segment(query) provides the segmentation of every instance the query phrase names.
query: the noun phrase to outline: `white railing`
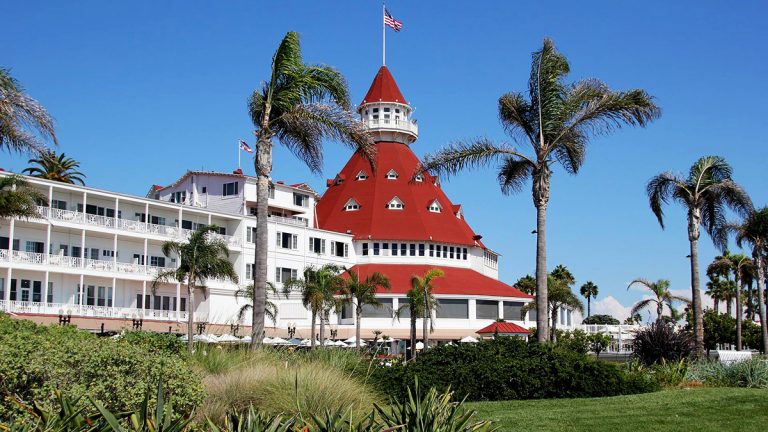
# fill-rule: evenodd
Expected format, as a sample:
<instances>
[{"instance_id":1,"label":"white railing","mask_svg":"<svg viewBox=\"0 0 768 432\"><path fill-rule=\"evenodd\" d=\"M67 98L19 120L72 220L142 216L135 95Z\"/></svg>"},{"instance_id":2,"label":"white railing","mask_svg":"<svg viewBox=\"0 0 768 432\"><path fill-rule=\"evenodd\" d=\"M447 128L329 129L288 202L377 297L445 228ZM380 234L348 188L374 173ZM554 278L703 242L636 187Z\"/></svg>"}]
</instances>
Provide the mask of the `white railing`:
<instances>
[{"instance_id":1,"label":"white railing","mask_svg":"<svg viewBox=\"0 0 768 432\"><path fill-rule=\"evenodd\" d=\"M9 262L27 264L78 269L83 268L87 270L106 272L113 272L131 274L146 275L153 278L159 274L158 273L176 269L171 267L144 266L135 262L131 263L118 262L103 260L86 259L78 257L74 257L59 255L48 255L46 260L45 254L19 251L9 251L4 249L0 249L0 262Z\"/></svg>"},{"instance_id":2,"label":"white railing","mask_svg":"<svg viewBox=\"0 0 768 432\"><path fill-rule=\"evenodd\" d=\"M306 227L308 226L308 221L305 219L300 219L278 216L270 215L267 220L279 223L299 226Z\"/></svg>"},{"instance_id":3,"label":"white railing","mask_svg":"<svg viewBox=\"0 0 768 432\"><path fill-rule=\"evenodd\" d=\"M11 261L20 263L29 264L45 264L45 259L44 254L41 253L27 252L13 250L11 253Z\"/></svg>"},{"instance_id":4,"label":"white railing","mask_svg":"<svg viewBox=\"0 0 768 432\"><path fill-rule=\"evenodd\" d=\"M385 119L369 119L367 123L367 127L372 129L376 129L380 128L389 129L402 130L414 133L414 134L418 135L418 124L414 121L405 120Z\"/></svg>"},{"instance_id":5,"label":"white railing","mask_svg":"<svg viewBox=\"0 0 768 432\"><path fill-rule=\"evenodd\" d=\"M618 335L619 333L624 336L632 336L634 331L637 331L643 327L639 325L611 325L589 324L584 324L575 326L576 329L580 329L589 334L602 333L609 335Z\"/></svg>"},{"instance_id":6,"label":"white railing","mask_svg":"<svg viewBox=\"0 0 768 432\"><path fill-rule=\"evenodd\" d=\"M174 226L161 225L117 218L83 213L75 211L64 210L42 206L38 206L37 209L39 214L44 218L71 223L90 225L138 233L144 233L177 239L186 239L192 231ZM237 237L218 234L214 235L225 240L229 246L240 246L240 239Z\"/></svg>"},{"instance_id":7,"label":"white railing","mask_svg":"<svg viewBox=\"0 0 768 432\"><path fill-rule=\"evenodd\" d=\"M0 311L8 313L26 314L67 315L78 317L98 317L128 319L139 318L154 320L186 320L188 315L183 311L179 312L166 310L146 310L134 308L71 304L59 303L47 303L24 301L12 301L0 300Z\"/></svg>"}]
</instances>

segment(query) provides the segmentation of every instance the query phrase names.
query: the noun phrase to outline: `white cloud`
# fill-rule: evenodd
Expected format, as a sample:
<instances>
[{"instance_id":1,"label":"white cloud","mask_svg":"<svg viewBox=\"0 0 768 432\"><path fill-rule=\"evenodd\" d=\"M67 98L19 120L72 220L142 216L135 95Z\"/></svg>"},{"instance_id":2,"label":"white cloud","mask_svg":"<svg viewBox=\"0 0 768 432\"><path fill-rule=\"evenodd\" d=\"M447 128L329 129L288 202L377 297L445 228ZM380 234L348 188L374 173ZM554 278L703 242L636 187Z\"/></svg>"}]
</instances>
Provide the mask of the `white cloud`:
<instances>
[{"instance_id":1,"label":"white cloud","mask_svg":"<svg viewBox=\"0 0 768 432\"><path fill-rule=\"evenodd\" d=\"M630 316L631 306L623 306L614 296L607 296L607 297L592 302L591 308L592 314L605 314L610 315L622 322Z\"/></svg>"}]
</instances>

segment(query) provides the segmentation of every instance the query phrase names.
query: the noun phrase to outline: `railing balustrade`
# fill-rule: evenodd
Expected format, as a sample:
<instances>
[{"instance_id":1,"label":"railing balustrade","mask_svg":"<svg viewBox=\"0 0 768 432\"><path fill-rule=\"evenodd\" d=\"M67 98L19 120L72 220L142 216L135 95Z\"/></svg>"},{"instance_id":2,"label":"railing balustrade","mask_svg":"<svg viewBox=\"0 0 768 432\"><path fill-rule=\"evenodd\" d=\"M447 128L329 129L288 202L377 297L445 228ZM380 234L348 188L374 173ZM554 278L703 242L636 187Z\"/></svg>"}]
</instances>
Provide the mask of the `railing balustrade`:
<instances>
[{"instance_id":1,"label":"railing balustrade","mask_svg":"<svg viewBox=\"0 0 768 432\"><path fill-rule=\"evenodd\" d=\"M308 225L308 221L304 219L299 219L280 216L270 215L268 218L269 221L273 221L279 223L294 225L298 226L307 227Z\"/></svg>"},{"instance_id":2,"label":"railing balustrade","mask_svg":"<svg viewBox=\"0 0 768 432\"><path fill-rule=\"evenodd\" d=\"M160 310L90 305L83 305L63 303L48 303L0 299L0 310L7 313L55 315L60 314L69 315L77 317L117 318L124 319L139 318L151 320L186 320L188 316L186 311L182 311L178 313L174 310Z\"/></svg>"}]
</instances>

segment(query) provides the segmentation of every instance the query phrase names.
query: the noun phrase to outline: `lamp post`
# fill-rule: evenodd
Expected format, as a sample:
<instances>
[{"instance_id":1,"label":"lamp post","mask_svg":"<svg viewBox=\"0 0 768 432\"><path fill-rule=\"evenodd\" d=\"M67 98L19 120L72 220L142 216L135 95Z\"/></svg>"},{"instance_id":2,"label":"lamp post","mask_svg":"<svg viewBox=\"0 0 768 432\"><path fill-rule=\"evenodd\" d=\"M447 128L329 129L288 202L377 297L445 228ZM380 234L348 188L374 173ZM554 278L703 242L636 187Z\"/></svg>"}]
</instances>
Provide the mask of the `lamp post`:
<instances>
[{"instance_id":1,"label":"lamp post","mask_svg":"<svg viewBox=\"0 0 768 432\"><path fill-rule=\"evenodd\" d=\"M206 323L204 322L200 322L198 323L197 324L197 331L198 335L200 335L204 333L206 328Z\"/></svg>"},{"instance_id":2,"label":"lamp post","mask_svg":"<svg viewBox=\"0 0 768 432\"><path fill-rule=\"evenodd\" d=\"M293 324L289 324L288 329L287 328L289 339L293 339L294 338L296 331L296 327L294 322Z\"/></svg>"},{"instance_id":3,"label":"lamp post","mask_svg":"<svg viewBox=\"0 0 768 432\"><path fill-rule=\"evenodd\" d=\"M71 311L67 311L67 313L65 316L63 309L60 309L58 317L58 323L63 326L65 325L69 325L71 322Z\"/></svg>"},{"instance_id":4,"label":"lamp post","mask_svg":"<svg viewBox=\"0 0 768 432\"><path fill-rule=\"evenodd\" d=\"M239 324L236 324L234 323L230 325L231 333L233 336L237 336L237 334L239 330Z\"/></svg>"},{"instance_id":5,"label":"lamp post","mask_svg":"<svg viewBox=\"0 0 768 432\"><path fill-rule=\"evenodd\" d=\"M338 334L338 330L336 329L331 329L330 332L331 339L335 340L337 338Z\"/></svg>"}]
</instances>

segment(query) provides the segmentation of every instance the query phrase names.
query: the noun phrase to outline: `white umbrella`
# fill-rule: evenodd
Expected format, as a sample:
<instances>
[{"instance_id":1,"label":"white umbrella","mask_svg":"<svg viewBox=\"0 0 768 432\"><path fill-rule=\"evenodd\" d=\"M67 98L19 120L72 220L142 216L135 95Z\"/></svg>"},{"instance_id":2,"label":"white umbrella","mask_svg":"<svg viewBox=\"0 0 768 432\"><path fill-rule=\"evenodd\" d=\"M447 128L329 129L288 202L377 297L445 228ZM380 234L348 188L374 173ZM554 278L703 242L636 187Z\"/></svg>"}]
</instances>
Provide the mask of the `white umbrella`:
<instances>
[{"instance_id":1,"label":"white umbrella","mask_svg":"<svg viewBox=\"0 0 768 432\"><path fill-rule=\"evenodd\" d=\"M471 336L466 336L459 341L462 343L478 343L478 339L475 338Z\"/></svg>"},{"instance_id":2,"label":"white umbrella","mask_svg":"<svg viewBox=\"0 0 768 432\"><path fill-rule=\"evenodd\" d=\"M269 337L265 337L263 340L263 344L274 344L274 340L273 339Z\"/></svg>"},{"instance_id":3,"label":"white umbrella","mask_svg":"<svg viewBox=\"0 0 768 432\"><path fill-rule=\"evenodd\" d=\"M291 342L284 339L280 337L276 337L271 340L271 342L272 344L277 345L284 345L291 344Z\"/></svg>"},{"instance_id":4,"label":"white umbrella","mask_svg":"<svg viewBox=\"0 0 768 432\"><path fill-rule=\"evenodd\" d=\"M351 344L355 344L356 340L357 340L355 336L353 336L343 341L346 343ZM365 340L361 338L360 340L360 344L363 345L367 342Z\"/></svg>"},{"instance_id":5,"label":"white umbrella","mask_svg":"<svg viewBox=\"0 0 768 432\"><path fill-rule=\"evenodd\" d=\"M423 349L424 347L424 346L423 342L417 342L416 345L416 349L419 350Z\"/></svg>"},{"instance_id":6,"label":"white umbrella","mask_svg":"<svg viewBox=\"0 0 768 432\"><path fill-rule=\"evenodd\" d=\"M348 345L342 341L337 341L333 343L335 346L342 347L348 347Z\"/></svg>"},{"instance_id":7,"label":"white umbrella","mask_svg":"<svg viewBox=\"0 0 768 432\"><path fill-rule=\"evenodd\" d=\"M217 338L219 343L239 343L243 341L241 339L230 334L225 334L223 335L222 335Z\"/></svg>"},{"instance_id":8,"label":"white umbrella","mask_svg":"<svg viewBox=\"0 0 768 432\"><path fill-rule=\"evenodd\" d=\"M249 335L248 335L241 338L241 342L246 343L250 343L252 341L252 337Z\"/></svg>"},{"instance_id":9,"label":"white umbrella","mask_svg":"<svg viewBox=\"0 0 768 432\"><path fill-rule=\"evenodd\" d=\"M330 340L331 339L326 339L323 345L326 346L335 346L335 345L334 341Z\"/></svg>"}]
</instances>

